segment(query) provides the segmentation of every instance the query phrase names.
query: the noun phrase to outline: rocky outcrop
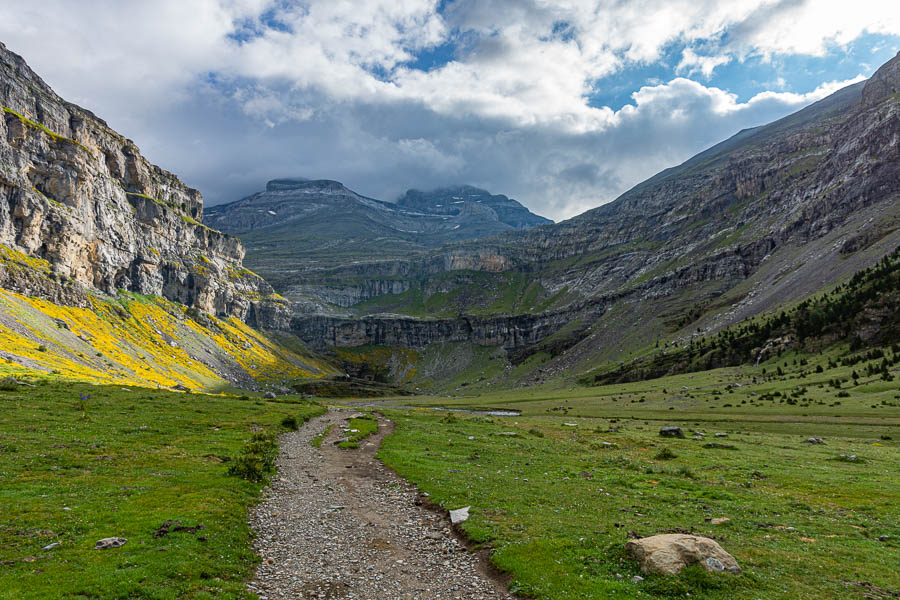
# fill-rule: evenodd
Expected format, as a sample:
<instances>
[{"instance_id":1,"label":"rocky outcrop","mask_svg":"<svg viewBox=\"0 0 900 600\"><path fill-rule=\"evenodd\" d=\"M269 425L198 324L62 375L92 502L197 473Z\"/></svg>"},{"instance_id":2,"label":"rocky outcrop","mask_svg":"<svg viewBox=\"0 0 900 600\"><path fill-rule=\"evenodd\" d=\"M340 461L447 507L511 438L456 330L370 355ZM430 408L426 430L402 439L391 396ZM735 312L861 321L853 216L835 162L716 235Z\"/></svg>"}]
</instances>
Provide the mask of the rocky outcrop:
<instances>
[{"instance_id":1,"label":"rocky outcrop","mask_svg":"<svg viewBox=\"0 0 900 600\"><path fill-rule=\"evenodd\" d=\"M516 230L523 230L538 226L552 223L552 221L533 213L517 201L504 195L495 195L483 189L466 185L459 185L426 192L414 189L410 189L396 201L397 205L413 210L451 216L457 216L469 213L473 215L483 215Z\"/></svg>"},{"instance_id":2,"label":"rocky outcrop","mask_svg":"<svg viewBox=\"0 0 900 600\"><path fill-rule=\"evenodd\" d=\"M862 93L862 102L865 107L872 107L882 102L887 98L900 93L900 51L894 59L890 60L879 68L866 83Z\"/></svg>"},{"instance_id":3,"label":"rocky outcrop","mask_svg":"<svg viewBox=\"0 0 900 600\"><path fill-rule=\"evenodd\" d=\"M0 260L0 284L7 288L63 302L83 304L84 291L95 290L111 295L121 289L143 294L155 294L219 315L246 317L253 303L263 301L274 292L264 280L240 266L245 252L239 240L203 225L203 201L199 192L183 184L176 176L146 161L132 141L125 139L92 113L60 98L28 67L22 58L0 45L0 242L11 256L23 255L40 261L46 268L29 271L14 260Z\"/></svg>"},{"instance_id":4,"label":"rocky outcrop","mask_svg":"<svg viewBox=\"0 0 900 600\"><path fill-rule=\"evenodd\" d=\"M483 346L500 346L509 350L530 346L561 329L569 320L571 316L568 312L562 311L537 315L501 316L488 318L465 316L453 319L421 319L396 315L374 315L361 318L353 318L325 315L295 315L291 322L291 331L311 347L322 349L330 347L352 347L370 344L419 349L435 343L467 342Z\"/></svg>"}]
</instances>

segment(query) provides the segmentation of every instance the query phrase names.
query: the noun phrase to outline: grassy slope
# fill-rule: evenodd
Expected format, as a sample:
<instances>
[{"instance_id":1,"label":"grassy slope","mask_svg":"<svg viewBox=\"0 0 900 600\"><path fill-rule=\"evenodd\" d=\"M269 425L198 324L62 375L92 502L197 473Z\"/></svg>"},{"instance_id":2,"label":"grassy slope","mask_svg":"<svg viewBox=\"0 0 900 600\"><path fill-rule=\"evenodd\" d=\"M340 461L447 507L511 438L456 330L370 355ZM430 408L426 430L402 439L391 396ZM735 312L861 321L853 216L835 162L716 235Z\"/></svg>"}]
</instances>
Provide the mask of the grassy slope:
<instances>
[{"instance_id":1,"label":"grassy slope","mask_svg":"<svg viewBox=\"0 0 900 600\"><path fill-rule=\"evenodd\" d=\"M296 348L291 349L260 334L236 319L222 319L197 313L165 299L124 293L116 300L95 298L90 309L62 306L0 289L0 342L5 360L0 360L0 374L41 371L67 379L131 385L172 387L180 384L192 389L219 390L228 386L223 370L247 380L277 381L335 374L335 369L322 359Z\"/></svg>"},{"instance_id":2,"label":"grassy slope","mask_svg":"<svg viewBox=\"0 0 900 600\"><path fill-rule=\"evenodd\" d=\"M530 314L542 312L555 306L565 297L565 292L550 294L532 277L525 273L510 271L500 273L460 270L430 276L426 282L403 293L382 295L359 303L353 307L364 315L382 312L398 313L418 317L453 317L459 314L486 316L501 314ZM452 291L425 291L432 290L448 289Z\"/></svg>"},{"instance_id":3,"label":"grassy slope","mask_svg":"<svg viewBox=\"0 0 900 600\"><path fill-rule=\"evenodd\" d=\"M117 387L43 381L33 388L21 386L0 395L0 598L248 598L243 581L251 574L258 559L251 549L245 513L263 485L227 475L228 459L238 453L253 431L278 429L283 418L293 416L299 423L324 409L313 403L296 404ZM175 532L155 539L154 534L166 520L180 520L184 526L204 525L197 533ZM93 550L96 540L112 536L128 538L125 547L105 551ZM49 551L41 549L54 541L62 545ZM92 396L82 405L78 396L83 393Z\"/></svg>"},{"instance_id":4,"label":"grassy slope","mask_svg":"<svg viewBox=\"0 0 900 600\"><path fill-rule=\"evenodd\" d=\"M846 582L866 581L883 588L900 590L895 566L900 560L900 514L900 384L864 375L855 386L849 381L852 367L828 367L848 350L837 345L817 355L784 354L756 367L738 367L588 389L530 389L451 399L435 399L421 404L517 408L524 414L516 418L451 417L423 409L394 413L398 432L384 443L380 457L449 509L472 504L472 519L464 525L469 535L494 547L494 562L515 576L514 588L543 599L634 597L638 591L655 596L718 598L861 598L863 589ZM651 578L637 586L629 581L638 570L620 551L630 531L645 535L680 527L719 536L724 547L735 555L746 571L741 577L711 577L694 571L673 579ZM707 432L705 440L670 440L657 437L659 427L671 424ZM802 443L807 436L826 437L825 446ZM677 457L666 461L656 457L661 448L669 448ZM730 517L727 525L711 526L706 518ZM857 454L859 462L836 461L840 454ZM735 449L707 448L709 442L732 445ZM838 390L827 382L834 379L847 379ZM728 438L714 438L714 432L727 432Z\"/></svg>"}]
</instances>

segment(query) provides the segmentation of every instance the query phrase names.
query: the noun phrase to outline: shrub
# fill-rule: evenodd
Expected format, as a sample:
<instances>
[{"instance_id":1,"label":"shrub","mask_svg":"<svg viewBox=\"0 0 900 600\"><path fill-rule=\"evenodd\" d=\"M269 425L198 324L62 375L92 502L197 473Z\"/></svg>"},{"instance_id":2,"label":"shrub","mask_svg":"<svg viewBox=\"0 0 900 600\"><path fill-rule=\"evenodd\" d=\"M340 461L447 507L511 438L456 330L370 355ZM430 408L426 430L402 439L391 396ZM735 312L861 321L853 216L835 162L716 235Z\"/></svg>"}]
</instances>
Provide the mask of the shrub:
<instances>
[{"instance_id":1,"label":"shrub","mask_svg":"<svg viewBox=\"0 0 900 600\"><path fill-rule=\"evenodd\" d=\"M252 481L259 482L265 480L275 469L275 462L278 454L277 445L277 439L273 433L264 432L254 434L246 444L239 455L234 458L228 470L228 474Z\"/></svg>"},{"instance_id":2,"label":"shrub","mask_svg":"<svg viewBox=\"0 0 900 600\"><path fill-rule=\"evenodd\" d=\"M676 454L668 448L662 448L654 457L658 460L670 460L678 457Z\"/></svg>"},{"instance_id":3,"label":"shrub","mask_svg":"<svg viewBox=\"0 0 900 600\"><path fill-rule=\"evenodd\" d=\"M19 381L12 377L8 376L0 380L0 390L5 391L15 391L19 389Z\"/></svg>"},{"instance_id":4,"label":"shrub","mask_svg":"<svg viewBox=\"0 0 900 600\"><path fill-rule=\"evenodd\" d=\"M281 420L281 425L286 428L293 431L298 431L299 425L296 416L286 416Z\"/></svg>"}]
</instances>

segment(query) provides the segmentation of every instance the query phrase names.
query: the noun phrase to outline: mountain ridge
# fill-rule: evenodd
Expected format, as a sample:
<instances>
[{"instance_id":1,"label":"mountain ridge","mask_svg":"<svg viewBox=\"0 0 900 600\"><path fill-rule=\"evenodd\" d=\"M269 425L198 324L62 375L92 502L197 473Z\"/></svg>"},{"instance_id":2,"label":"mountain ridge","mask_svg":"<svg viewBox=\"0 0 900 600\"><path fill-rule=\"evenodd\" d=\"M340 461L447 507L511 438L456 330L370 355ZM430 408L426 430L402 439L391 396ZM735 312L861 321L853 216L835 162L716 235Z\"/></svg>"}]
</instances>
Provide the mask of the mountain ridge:
<instances>
[{"instance_id":1,"label":"mountain ridge","mask_svg":"<svg viewBox=\"0 0 900 600\"><path fill-rule=\"evenodd\" d=\"M337 181L324 179L283 178L268 181L266 189L231 203L210 207L205 215L209 224L240 236L248 248L247 265L265 277L280 289L289 285L297 275L311 269L340 265L359 260L390 259L419 255L447 243L530 227L548 220L533 214L515 200L470 186L457 186L429 192L409 191L396 202L378 200L358 194Z\"/></svg>"}]
</instances>

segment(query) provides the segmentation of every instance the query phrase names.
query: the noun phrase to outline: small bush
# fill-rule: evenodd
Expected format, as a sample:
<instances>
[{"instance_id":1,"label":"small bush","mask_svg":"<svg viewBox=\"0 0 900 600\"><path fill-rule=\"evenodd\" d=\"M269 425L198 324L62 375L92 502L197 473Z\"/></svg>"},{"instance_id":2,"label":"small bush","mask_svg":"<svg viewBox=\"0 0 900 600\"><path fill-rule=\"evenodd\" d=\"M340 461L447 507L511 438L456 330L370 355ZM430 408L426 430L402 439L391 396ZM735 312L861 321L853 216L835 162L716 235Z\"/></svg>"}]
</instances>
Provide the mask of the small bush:
<instances>
[{"instance_id":1,"label":"small bush","mask_svg":"<svg viewBox=\"0 0 900 600\"><path fill-rule=\"evenodd\" d=\"M282 419L281 424L284 428L294 431L296 431L300 428L296 416L287 416Z\"/></svg>"},{"instance_id":2,"label":"small bush","mask_svg":"<svg viewBox=\"0 0 900 600\"><path fill-rule=\"evenodd\" d=\"M15 378L7 376L0 380L0 391L15 391L19 389L19 382Z\"/></svg>"},{"instance_id":3,"label":"small bush","mask_svg":"<svg viewBox=\"0 0 900 600\"><path fill-rule=\"evenodd\" d=\"M678 457L673 451L668 448L663 448L655 455L655 459L660 460L670 460Z\"/></svg>"},{"instance_id":4,"label":"small bush","mask_svg":"<svg viewBox=\"0 0 900 600\"><path fill-rule=\"evenodd\" d=\"M697 477L693 471L688 467L683 465L678 468L678 474L684 477L691 479L696 479Z\"/></svg>"},{"instance_id":5,"label":"small bush","mask_svg":"<svg viewBox=\"0 0 900 600\"><path fill-rule=\"evenodd\" d=\"M37 350L40 352L47 352L47 348L46 345L42 344L38 346Z\"/></svg>"},{"instance_id":6,"label":"small bush","mask_svg":"<svg viewBox=\"0 0 900 600\"><path fill-rule=\"evenodd\" d=\"M252 481L259 482L264 480L275 471L275 463L278 452L275 434L259 432L254 434L244 447L239 455L234 458L228 470L228 474Z\"/></svg>"},{"instance_id":7,"label":"small bush","mask_svg":"<svg viewBox=\"0 0 900 600\"><path fill-rule=\"evenodd\" d=\"M545 436L544 432L534 428L530 429L529 429L528 433L537 437L543 438Z\"/></svg>"}]
</instances>

